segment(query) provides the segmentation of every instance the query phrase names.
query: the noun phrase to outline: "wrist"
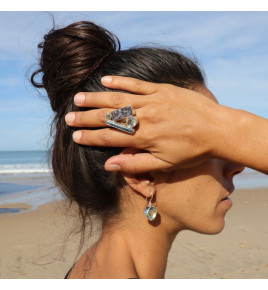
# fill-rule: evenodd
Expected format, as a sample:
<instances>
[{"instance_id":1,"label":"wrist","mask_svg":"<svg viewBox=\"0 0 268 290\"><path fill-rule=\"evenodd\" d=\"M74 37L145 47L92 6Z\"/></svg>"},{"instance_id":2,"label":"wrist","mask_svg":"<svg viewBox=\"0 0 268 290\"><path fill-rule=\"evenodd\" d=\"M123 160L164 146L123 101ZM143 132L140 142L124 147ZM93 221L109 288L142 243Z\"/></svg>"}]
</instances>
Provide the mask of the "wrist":
<instances>
[{"instance_id":1,"label":"wrist","mask_svg":"<svg viewBox=\"0 0 268 290\"><path fill-rule=\"evenodd\" d=\"M233 150L238 150L234 140L238 133L241 128L245 122L245 117L242 110L235 109L221 105L217 104L213 116L213 123L211 126L209 141L208 155L212 158L225 159L229 160L233 158Z\"/></svg>"}]
</instances>

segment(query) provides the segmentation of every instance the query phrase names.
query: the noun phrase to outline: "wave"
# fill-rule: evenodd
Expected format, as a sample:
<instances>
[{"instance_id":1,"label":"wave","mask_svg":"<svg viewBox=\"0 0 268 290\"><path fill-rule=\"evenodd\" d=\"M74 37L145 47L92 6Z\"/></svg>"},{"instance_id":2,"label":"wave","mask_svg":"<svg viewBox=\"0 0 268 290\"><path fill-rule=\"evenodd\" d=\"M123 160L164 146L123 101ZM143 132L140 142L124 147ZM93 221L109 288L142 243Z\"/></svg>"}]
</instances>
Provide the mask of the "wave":
<instances>
[{"instance_id":1,"label":"wave","mask_svg":"<svg viewBox=\"0 0 268 290\"><path fill-rule=\"evenodd\" d=\"M10 164L0 165L0 174L7 174L30 173L49 173L53 171L45 164L36 164L31 163L33 164Z\"/></svg>"}]
</instances>

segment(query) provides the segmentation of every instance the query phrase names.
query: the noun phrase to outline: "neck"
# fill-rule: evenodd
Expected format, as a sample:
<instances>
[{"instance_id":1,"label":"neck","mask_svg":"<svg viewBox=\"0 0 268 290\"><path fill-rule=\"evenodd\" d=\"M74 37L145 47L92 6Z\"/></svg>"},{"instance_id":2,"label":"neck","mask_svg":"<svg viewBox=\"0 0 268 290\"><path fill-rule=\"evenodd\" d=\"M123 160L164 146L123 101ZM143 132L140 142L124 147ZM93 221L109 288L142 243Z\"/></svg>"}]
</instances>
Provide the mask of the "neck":
<instances>
[{"instance_id":1,"label":"neck","mask_svg":"<svg viewBox=\"0 0 268 290\"><path fill-rule=\"evenodd\" d=\"M115 270L114 264L115 258L119 264L126 265L132 270L131 274L136 273L137 278L164 278L168 256L171 246L179 230L172 230L165 227L163 219L150 222L140 214L138 216L134 213L130 219L124 218L122 223L116 223L112 226L110 223L104 227L98 248L104 250L109 255L104 255L106 263L111 263L111 265ZM161 219L159 215L157 219Z\"/></svg>"}]
</instances>

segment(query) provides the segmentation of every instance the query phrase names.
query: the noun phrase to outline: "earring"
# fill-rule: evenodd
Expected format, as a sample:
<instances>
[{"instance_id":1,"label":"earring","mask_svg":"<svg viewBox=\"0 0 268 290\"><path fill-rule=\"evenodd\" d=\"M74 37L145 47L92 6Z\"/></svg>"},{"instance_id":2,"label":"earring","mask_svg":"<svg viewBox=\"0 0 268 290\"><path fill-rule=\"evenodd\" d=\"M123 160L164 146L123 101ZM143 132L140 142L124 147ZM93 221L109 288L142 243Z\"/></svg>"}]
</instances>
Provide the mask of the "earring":
<instances>
[{"instance_id":1,"label":"earring","mask_svg":"<svg viewBox=\"0 0 268 290\"><path fill-rule=\"evenodd\" d=\"M151 190L151 197L148 204L147 205L146 207L147 200L147 196L146 199L146 201L144 211L143 213L145 218L146 217L149 221L153 221L156 218L157 214L157 208L151 205L151 202L153 198L153 193Z\"/></svg>"}]
</instances>

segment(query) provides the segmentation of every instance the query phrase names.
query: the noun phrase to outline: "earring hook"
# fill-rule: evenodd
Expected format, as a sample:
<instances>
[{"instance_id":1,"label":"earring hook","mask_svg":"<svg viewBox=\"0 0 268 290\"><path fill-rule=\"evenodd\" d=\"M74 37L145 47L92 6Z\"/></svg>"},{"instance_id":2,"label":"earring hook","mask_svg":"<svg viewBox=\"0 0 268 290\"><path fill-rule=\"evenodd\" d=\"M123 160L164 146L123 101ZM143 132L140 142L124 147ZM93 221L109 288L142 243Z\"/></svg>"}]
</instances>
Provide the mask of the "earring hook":
<instances>
[{"instance_id":1,"label":"earring hook","mask_svg":"<svg viewBox=\"0 0 268 290\"><path fill-rule=\"evenodd\" d=\"M154 195L153 192L153 190L151 190L151 197L147 205L146 206L147 201L147 197L146 196L146 201L145 205L144 212L143 211L144 217L145 217L150 221L154 220L157 214L157 210L155 206L152 206L152 202L151 204Z\"/></svg>"},{"instance_id":2,"label":"earring hook","mask_svg":"<svg viewBox=\"0 0 268 290\"><path fill-rule=\"evenodd\" d=\"M153 190L150 191L151 195L150 199L147 206L147 207L151 207L151 202L153 198L154 194L153 195ZM147 198L148 198L146 195L146 199L145 206L147 203Z\"/></svg>"}]
</instances>

